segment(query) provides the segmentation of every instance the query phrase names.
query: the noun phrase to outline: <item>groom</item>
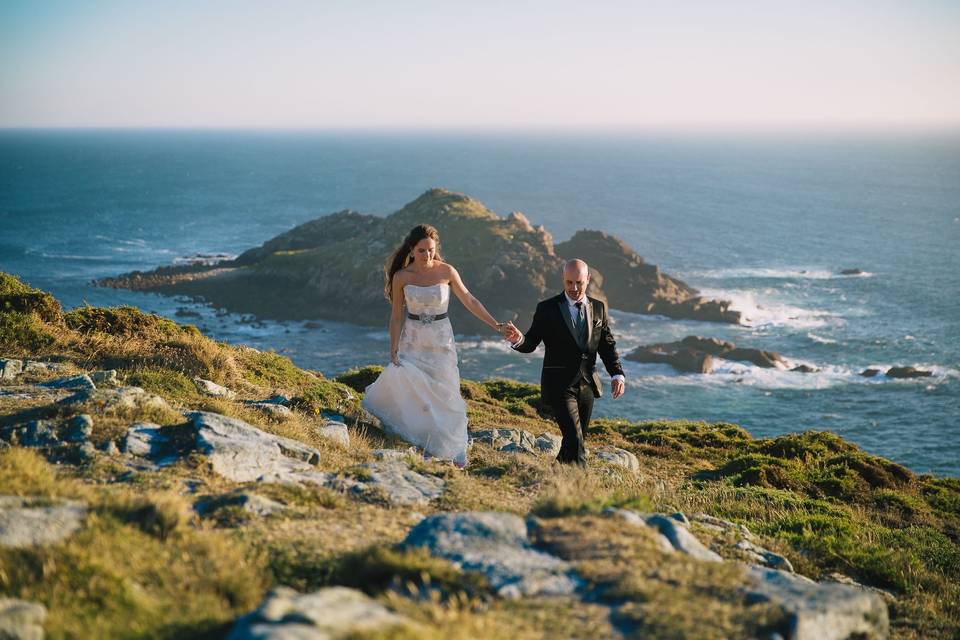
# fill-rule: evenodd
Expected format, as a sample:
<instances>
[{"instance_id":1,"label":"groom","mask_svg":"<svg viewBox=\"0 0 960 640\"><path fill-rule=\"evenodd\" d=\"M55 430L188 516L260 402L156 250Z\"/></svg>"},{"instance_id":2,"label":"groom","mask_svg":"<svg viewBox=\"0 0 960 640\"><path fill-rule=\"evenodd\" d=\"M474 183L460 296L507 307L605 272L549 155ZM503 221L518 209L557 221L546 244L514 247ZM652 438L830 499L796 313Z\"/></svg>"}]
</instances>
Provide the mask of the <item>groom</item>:
<instances>
[{"instance_id":1,"label":"groom","mask_svg":"<svg viewBox=\"0 0 960 640\"><path fill-rule=\"evenodd\" d=\"M507 323L505 337L518 352L532 353L542 341L545 348L541 379L541 395L544 403L552 409L563 436L557 460L562 463L574 463L585 467L584 435L589 424L595 397L601 397L602 387L595 367L598 353L612 379L612 396L615 400L625 392L625 379L614 339L609 328L606 307L602 302L585 295L590 276L588 266L583 260L575 259L566 262L563 269L564 293L538 303L530 330L523 334L511 323Z\"/></svg>"}]
</instances>

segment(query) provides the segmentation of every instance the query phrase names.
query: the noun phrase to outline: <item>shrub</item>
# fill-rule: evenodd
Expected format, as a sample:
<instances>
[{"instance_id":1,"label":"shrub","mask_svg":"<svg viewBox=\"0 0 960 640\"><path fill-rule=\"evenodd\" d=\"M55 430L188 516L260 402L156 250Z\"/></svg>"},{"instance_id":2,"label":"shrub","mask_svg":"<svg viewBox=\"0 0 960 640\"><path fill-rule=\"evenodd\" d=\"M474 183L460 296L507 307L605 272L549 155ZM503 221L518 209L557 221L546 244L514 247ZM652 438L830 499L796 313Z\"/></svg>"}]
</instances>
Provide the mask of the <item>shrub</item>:
<instances>
[{"instance_id":1,"label":"shrub","mask_svg":"<svg viewBox=\"0 0 960 640\"><path fill-rule=\"evenodd\" d=\"M50 294L27 285L15 276L0 271L0 314L7 313L21 313L26 314L35 313L44 322L59 323L62 317L62 308L55 298Z\"/></svg>"},{"instance_id":2,"label":"shrub","mask_svg":"<svg viewBox=\"0 0 960 640\"><path fill-rule=\"evenodd\" d=\"M191 325L180 325L173 321L155 314L142 312L137 307L123 306L106 308L87 305L73 310L63 316L68 327L82 333L100 332L119 337L176 337L185 333L192 334L199 334L198 330Z\"/></svg>"},{"instance_id":3,"label":"shrub","mask_svg":"<svg viewBox=\"0 0 960 640\"><path fill-rule=\"evenodd\" d=\"M57 343L56 335L43 323L35 313L0 313L0 350L7 354L28 355L35 356Z\"/></svg>"},{"instance_id":4,"label":"shrub","mask_svg":"<svg viewBox=\"0 0 960 640\"><path fill-rule=\"evenodd\" d=\"M383 370L383 366L370 365L352 369L337 376L335 380L347 386L360 393L364 392L367 386L373 383L379 376Z\"/></svg>"}]
</instances>

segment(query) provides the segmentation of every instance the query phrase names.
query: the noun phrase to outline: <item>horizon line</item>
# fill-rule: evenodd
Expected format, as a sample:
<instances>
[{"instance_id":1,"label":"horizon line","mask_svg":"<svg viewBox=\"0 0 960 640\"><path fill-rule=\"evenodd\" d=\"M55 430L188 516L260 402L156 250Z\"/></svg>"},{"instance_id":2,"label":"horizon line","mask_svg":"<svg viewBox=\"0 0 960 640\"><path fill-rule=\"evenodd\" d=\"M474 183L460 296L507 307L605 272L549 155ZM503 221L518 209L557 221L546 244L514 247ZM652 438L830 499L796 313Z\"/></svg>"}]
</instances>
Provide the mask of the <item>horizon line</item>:
<instances>
[{"instance_id":1,"label":"horizon line","mask_svg":"<svg viewBox=\"0 0 960 640\"><path fill-rule=\"evenodd\" d=\"M752 126L727 124L594 126L556 125L537 126L513 124L470 126L364 125L278 125L260 124L212 125L198 124L74 125L0 125L0 132L74 131L79 132L114 131L121 132L240 132L313 133L397 133L420 134L531 134L543 135L560 134L666 134L670 135L753 134L887 134L892 135L911 134L960 133L960 120L953 122L923 123L875 123L858 125L842 124L793 124Z\"/></svg>"}]
</instances>

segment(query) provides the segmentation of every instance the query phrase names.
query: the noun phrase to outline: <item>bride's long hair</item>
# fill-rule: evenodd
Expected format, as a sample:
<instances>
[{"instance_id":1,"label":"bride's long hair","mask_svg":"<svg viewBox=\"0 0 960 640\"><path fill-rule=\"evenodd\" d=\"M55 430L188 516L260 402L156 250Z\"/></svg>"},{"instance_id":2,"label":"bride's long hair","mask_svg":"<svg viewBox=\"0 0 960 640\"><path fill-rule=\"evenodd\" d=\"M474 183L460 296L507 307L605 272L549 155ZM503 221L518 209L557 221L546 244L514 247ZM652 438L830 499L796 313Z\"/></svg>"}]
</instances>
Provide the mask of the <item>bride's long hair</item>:
<instances>
[{"instance_id":1,"label":"bride's long hair","mask_svg":"<svg viewBox=\"0 0 960 640\"><path fill-rule=\"evenodd\" d=\"M440 252L440 238L437 229L430 225L420 224L415 227L408 233L403 242L391 255L385 263L384 268L385 283L384 292L388 301L392 302L392 286L394 275L413 261L412 250L422 239L432 239L437 243L435 256L435 260L442 260Z\"/></svg>"}]
</instances>

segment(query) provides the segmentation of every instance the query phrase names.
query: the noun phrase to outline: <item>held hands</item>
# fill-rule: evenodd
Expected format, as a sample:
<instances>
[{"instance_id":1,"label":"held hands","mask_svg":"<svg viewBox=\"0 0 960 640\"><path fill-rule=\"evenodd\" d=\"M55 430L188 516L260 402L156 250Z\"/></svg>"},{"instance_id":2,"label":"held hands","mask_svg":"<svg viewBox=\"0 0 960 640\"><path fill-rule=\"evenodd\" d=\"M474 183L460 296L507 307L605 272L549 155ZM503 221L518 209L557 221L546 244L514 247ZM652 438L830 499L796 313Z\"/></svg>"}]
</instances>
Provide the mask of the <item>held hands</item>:
<instances>
[{"instance_id":1,"label":"held hands","mask_svg":"<svg viewBox=\"0 0 960 640\"><path fill-rule=\"evenodd\" d=\"M620 397L624 394L625 390L625 381L620 378L613 380L611 384L612 388L612 398L616 399Z\"/></svg>"},{"instance_id":2,"label":"held hands","mask_svg":"<svg viewBox=\"0 0 960 640\"><path fill-rule=\"evenodd\" d=\"M522 334L512 322L513 321L509 321L503 324L501 333L506 341L514 344L522 338Z\"/></svg>"}]
</instances>

